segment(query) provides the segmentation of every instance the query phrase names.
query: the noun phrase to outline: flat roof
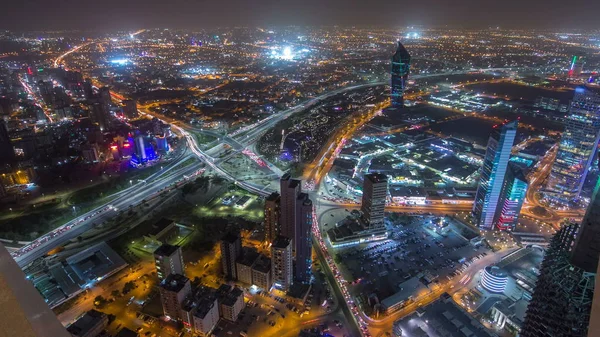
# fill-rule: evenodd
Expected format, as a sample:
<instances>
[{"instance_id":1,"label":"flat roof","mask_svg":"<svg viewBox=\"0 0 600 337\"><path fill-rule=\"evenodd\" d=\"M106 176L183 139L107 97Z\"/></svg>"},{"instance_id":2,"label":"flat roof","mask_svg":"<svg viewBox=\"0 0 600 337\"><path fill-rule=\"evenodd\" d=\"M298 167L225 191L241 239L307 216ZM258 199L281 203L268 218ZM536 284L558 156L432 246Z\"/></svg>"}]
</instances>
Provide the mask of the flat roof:
<instances>
[{"instance_id":1,"label":"flat roof","mask_svg":"<svg viewBox=\"0 0 600 337\"><path fill-rule=\"evenodd\" d=\"M242 255L237 259L236 263L239 263L243 265L251 267L255 262L259 256L259 253L254 249L250 247L243 247L242 251Z\"/></svg>"},{"instance_id":2,"label":"flat roof","mask_svg":"<svg viewBox=\"0 0 600 337\"><path fill-rule=\"evenodd\" d=\"M86 335L89 331L93 329L99 324L103 321L106 316L105 314L98 311L92 309L84 314L84 315L71 325L66 330L75 336L82 336Z\"/></svg>"},{"instance_id":3,"label":"flat roof","mask_svg":"<svg viewBox=\"0 0 600 337\"><path fill-rule=\"evenodd\" d=\"M176 252L180 247L181 246L166 244L162 244L161 246L154 251L154 255L165 256L170 256Z\"/></svg>"},{"instance_id":4,"label":"flat roof","mask_svg":"<svg viewBox=\"0 0 600 337\"><path fill-rule=\"evenodd\" d=\"M166 218L161 218L161 219L152 225L152 229L149 233L149 235L155 236L162 232L163 230L169 226L174 223L174 221Z\"/></svg>"},{"instance_id":5,"label":"flat roof","mask_svg":"<svg viewBox=\"0 0 600 337\"><path fill-rule=\"evenodd\" d=\"M124 328L120 330L115 337L138 337L138 333L127 328Z\"/></svg>"},{"instance_id":6,"label":"flat roof","mask_svg":"<svg viewBox=\"0 0 600 337\"><path fill-rule=\"evenodd\" d=\"M188 278L180 274L170 274L169 276L160 283L160 287L166 290L173 292L178 292L182 290L185 285L185 284L189 282Z\"/></svg>"},{"instance_id":7,"label":"flat roof","mask_svg":"<svg viewBox=\"0 0 600 337\"><path fill-rule=\"evenodd\" d=\"M271 269L271 259L264 255L260 254L256 260L254 265L252 269L262 273L266 273L270 271Z\"/></svg>"},{"instance_id":8,"label":"flat roof","mask_svg":"<svg viewBox=\"0 0 600 337\"><path fill-rule=\"evenodd\" d=\"M371 174L366 174L365 173L364 178L369 180L374 183L383 182L387 182L387 177L385 174L377 173L369 173Z\"/></svg>"},{"instance_id":9,"label":"flat roof","mask_svg":"<svg viewBox=\"0 0 600 337\"><path fill-rule=\"evenodd\" d=\"M393 306L401 302L408 300L412 296L424 289L428 289L420 280L420 276L415 276L398 285L400 290L388 297L382 300L381 303L384 308L388 308Z\"/></svg>"},{"instance_id":10,"label":"flat roof","mask_svg":"<svg viewBox=\"0 0 600 337\"><path fill-rule=\"evenodd\" d=\"M222 241L233 244L234 243L239 239L239 234L233 232L229 232L223 236Z\"/></svg>"},{"instance_id":11,"label":"flat roof","mask_svg":"<svg viewBox=\"0 0 600 337\"><path fill-rule=\"evenodd\" d=\"M277 248L282 249L287 247L290 245L291 239L284 236L277 236L273 242L272 245L273 248Z\"/></svg>"}]
</instances>

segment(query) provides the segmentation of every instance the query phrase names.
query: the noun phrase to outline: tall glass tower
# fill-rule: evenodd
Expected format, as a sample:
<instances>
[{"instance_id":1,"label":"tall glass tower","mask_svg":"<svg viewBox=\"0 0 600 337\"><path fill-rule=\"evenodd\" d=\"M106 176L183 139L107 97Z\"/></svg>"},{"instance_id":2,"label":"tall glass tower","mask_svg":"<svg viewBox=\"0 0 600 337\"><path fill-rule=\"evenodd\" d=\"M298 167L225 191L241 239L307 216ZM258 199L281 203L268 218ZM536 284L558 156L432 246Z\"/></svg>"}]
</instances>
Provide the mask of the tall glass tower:
<instances>
[{"instance_id":1,"label":"tall glass tower","mask_svg":"<svg viewBox=\"0 0 600 337\"><path fill-rule=\"evenodd\" d=\"M403 107L403 96L406 83L409 74L411 57L405 47L398 41L398 46L396 51L392 58L391 67L391 99L393 107Z\"/></svg>"},{"instance_id":2,"label":"tall glass tower","mask_svg":"<svg viewBox=\"0 0 600 337\"><path fill-rule=\"evenodd\" d=\"M569 111L565 119L565 130L562 135L556 159L551 171L547 187L549 200L566 205L573 201L577 201L591 164L597 147L600 135L600 90L587 87L577 87Z\"/></svg>"},{"instance_id":3,"label":"tall glass tower","mask_svg":"<svg viewBox=\"0 0 600 337\"><path fill-rule=\"evenodd\" d=\"M477 191L473 209L473 214L478 226L485 229L492 229L501 214L504 185L512 148L517 133L518 122L515 120L500 126L495 126L492 134L489 139L483 165L481 172L481 179Z\"/></svg>"},{"instance_id":4,"label":"tall glass tower","mask_svg":"<svg viewBox=\"0 0 600 337\"><path fill-rule=\"evenodd\" d=\"M517 224L519 215L525 198L528 186L528 183L521 169L512 163L509 163L509 166L504 181L503 189L501 193L501 201L499 205L501 207L500 214L496 223L496 228L500 230L514 230Z\"/></svg>"}]
</instances>

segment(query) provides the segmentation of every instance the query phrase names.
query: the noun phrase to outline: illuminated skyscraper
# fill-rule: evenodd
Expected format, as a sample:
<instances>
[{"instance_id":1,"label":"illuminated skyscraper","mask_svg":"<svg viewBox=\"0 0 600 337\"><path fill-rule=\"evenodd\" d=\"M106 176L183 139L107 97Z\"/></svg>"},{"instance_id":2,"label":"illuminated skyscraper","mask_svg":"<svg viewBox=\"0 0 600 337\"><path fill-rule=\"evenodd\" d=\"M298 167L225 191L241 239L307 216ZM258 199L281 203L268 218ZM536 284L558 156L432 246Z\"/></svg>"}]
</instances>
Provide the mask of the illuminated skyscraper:
<instances>
[{"instance_id":1,"label":"illuminated skyscraper","mask_svg":"<svg viewBox=\"0 0 600 337\"><path fill-rule=\"evenodd\" d=\"M364 219L369 228L376 228L384 226L384 214L388 188L387 176L380 173L373 173L364 175L362 202L361 205L361 210Z\"/></svg>"},{"instance_id":2,"label":"illuminated skyscraper","mask_svg":"<svg viewBox=\"0 0 600 337\"><path fill-rule=\"evenodd\" d=\"M272 281L274 286L280 289L287 290L290 286L292 282L292 246L290 238L279 236L273 241L271 248Z\"/></svg>"},{"instance_id":3,"label":"illuminated skyscraper","mask_svg":"<svg viewBox=\"0 0 600 337\"><path fill-rule=\"evenodd\" d=\"M570 68L569 69L569 77L575 77L580 76L583 70L584 60L582 57L578 56L573 56Z\"/></svg>"},{"instance_id":4,"label":"illuminated skyscraper","mask_svg":"<svg viewBox=\"0 0 600 337\"><path fill-rule=\"evenodd\" d=\"M266 198L265 203L264 217L265 229L265 241L270 243L279 235L280 229L280 200L281 202L280 193L274 192Z\"/></svg>"},{"instance_id":5,"label":"illuminated skyscraper","mask_svg":"<svg viewBox=\"0 0 600 337\"><path fill-rule=\"evenodd\" d=\"M481 176L473 208L473 214L479 227L486 229L492 229L494 225L499 219L503 205L502 203L503 199L502 194L505 184L505 180L512 148L516 135L518 123L516 120L500 126L495 126L491 136L488 141L487 148L481 172Z\"/></svg>"},{"instance_id":6,"label":"illuminated skyscraper","mask_svg":"<svg viewBox=\"0 0 600 337\"><path fill-rule=\"evenodd\" d=\"M301 180L291 178L291 174L287 173L280 178L280 194L281 192L280 209L281 213L280 220L281 227L280 234L292 240L292 248L295 253L296 250L295 243L296 225L296 205L298 196L301 192Z\"/></svg>"},{"instance_id":7,"label":"illuminated skyscraper","mask_svg":"<svg viewBox=\"0 0 600 337\"><path fill-rule=\"evenodd\" d=\"M500 214L496 223L496 227L500 230L514 230L517 224L519 215L526 196L528 185L527 181L521 169L510 162L507 170L501 194L501 201L499 204L500 210Z\"/></svg>"},{"instance_id":8,"label":"illuminated skyscraper","mask_svg":"<svg viewBox=\"0 0 600 337\"><path fill-rule=\"evenodd\" d=\"M403 96L410 69L410 62L411 58L408 52L402 44L398 41L398 46L396 51L391 60L391 99L393 107L403 107Z\"/></svg>"},{"instance_id":9,"label":"illuminated skyscraper","mask_svg":"<svg viewBox=\"0 0 600 337\"><path fill-rule=\"evenodd\" d=\"M589 87L577 87L569 111L565 118L565 131L563 132L555 162L552 168L548 182L548 199L566 205L579 199L582 188L598 145L600 134L600 90Z\"/></svg>"},{"instance_id":10,"label":"illuminated skyscraper","mask_svg":"<svg viewBox=\"0 0 600 337\"><path fill-rule=\"evenodd\" d=\"M313 205L311 200L306 193L300 193L297 198L296 223L296 256L295 277L295 281L302 283L309 283L311 277L312 255L312 239L311 232L313 221Z\"/></svg>"}]
</instances>

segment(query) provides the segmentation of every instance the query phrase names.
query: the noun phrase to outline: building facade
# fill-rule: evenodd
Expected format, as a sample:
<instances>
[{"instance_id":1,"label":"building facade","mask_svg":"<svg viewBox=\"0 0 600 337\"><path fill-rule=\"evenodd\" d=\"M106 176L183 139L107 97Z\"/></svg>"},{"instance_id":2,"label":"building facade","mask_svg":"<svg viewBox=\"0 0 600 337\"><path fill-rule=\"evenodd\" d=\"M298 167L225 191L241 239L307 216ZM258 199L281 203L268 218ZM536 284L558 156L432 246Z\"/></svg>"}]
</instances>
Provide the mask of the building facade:
<instances>
[{"instance_id":1,"label":"building facade","mask_svg":"<svg viewBox=\"0 0 600 337\"><path fill-rule=\"evenodd\" d=\"M289 238L282 236L278 236L273 242L271 249L271 257L272 281L274 286L280 289L287 290L292 285L292 246L291 241Z\"/></svg>"},{"instance_id":2,"label":"building facade","mask_svg":"<svg viewBox=\"0 0 600 337\"><path fill-rule=\"evenodd\" d=\"M237 259L241 256L242 252L242 248L241 239L239 232L230 232L223 237L220 245L221 251L221 255L222 269L225 275L225 277L233 280L237 280L237 272L236 263Z\"/></svg>"},{"instance_id":3,"label":"building facade","mask_svg":"<svg viewBox=\"0 0 600 337\"><path fill-rule=\"evenodd\" d=\"M271 243L280 232L280 215L281 217L280 207L281 197L279 193L274 192L266 198L265 203L264 215L265 233L265 242Z\"/></svg>"},{"instance_id":4,"label":"building facade","mask_svg":"<svg viewBox=\"0 0 600 337\"><path fill-rule=\"evenodd\" d=\"M516 227L521 209L527 193L528 183L521 169L511 163L509 163L501 194L501 198L500 207L501 205L500 215L496 223L496 228L500 230L514 230Z\"/></svg>"},{"instance_id":5,"label":"building facade","mask_svg":"<svg viewBox=\"0 0 600 337\"><path fill-rule=\"evenodd\" d=\"M386 175L378 173L373 173L364 175L362 202L361 205L361 211L364 219L369 228L379 228L384 226L384 213L388 190L388 183Z\"/></svg>"},{"instance_id":6,"label":"building facade","mask_svg":"<svg viewBox=\"0 0 600 337\"><path fill-rule=\"evenodd\" d=\"M280 235L287 237L292 241L292 248L295 252L295 238L296 216L296 208L297 198L301 191L301 180L296 179L292 179L289 173L285 173L280 180L280 195L281 193L280 202Z\"/></svg>"},{"instance_id":7,"label":"building facade","mask_svg":"<svg viewBox=\"0 0 600 337\"><path fill-rule=\"evenodd\" d=\"M159 281L160 282L165 279L168 275L173 274L179 274L183 275L185 267L182 254L181 247L174 245L164 244L157 248L154 252L154 257L156 269Z\"/></svg>"},{"instance_id":8,"label":"building facade","mask_svg":"<svg viewBox=\"0 0 600 337\"><path fill-rule=\"evenodd\" d=\"M399 41L398 43L397 49L391 60L391 99L393 107L402 107L404 104L404 92L410 69L410 62L411 58L410 55L404 46Z\"/></svg>"},{"instance_id":9,"label":"building facade","mask_svg":"<svg viewBox=\"0 0 600 337\"><path fill-rule=\"evenodd\" d=\"M300 193L297 199L296 222L296 254L295 277L295 281L302 283L309 283L311 278L312 256L312 237L311 233L313 222L313 203L306 193Z\"/></svg>"},{"instance_id":10,"label":"building facade","mask_svg":"<svg viewBox=\"0 0 600 337\"><path fill-rule=\"evenodd\" d=\"M159 290L161 301L163 308L164 315L172 320L182 320L183 317L181 309L185 299L191 294L191 285L188 278L180 274L169 274L159 285Z\"/></svg>"},{"instance_id":11,"label":"building facade","mask_svg":"<svg viewBox=\"0 0 600 337\"><path fill-rule=\"evenodd\" d=\"M493 132L488 141L486 152L481 172L481 176L473 207L473 213L476 223L480 228L487 229L492 229L500 216L502 204L502 192L505 185L505 180L512 148L517 132L518 123L516 120L500 126L495 126Z\"/></svg>"},{"instance_id":12,"label":"building facade","mask_svg":"<svg viewBox=\"0 0 600 337\"><path fill-rule=\"evenodd\" d=\"M587 87L577 87L567 114L564 119L565 129L562 135L555 162L552 167L547 187L548 192L547 197L552 201L566 206L578 200L584 183L598 145L600 134L600 90Z\"/></svg>"},{"instance_id":13,"label":"building facade","mask_svg":"<svg viewBox=\"0 0 600 337\"><path fill-rule=\"evenodd\" d=\"M237 287L233 287L229 285L224 284L219 287L217 291L218 300L220 307L220 316L224 319L232 322L236 321L241 311L245 308L245 304L244 299L243 290Z\"/></svg>"}]
</instances>

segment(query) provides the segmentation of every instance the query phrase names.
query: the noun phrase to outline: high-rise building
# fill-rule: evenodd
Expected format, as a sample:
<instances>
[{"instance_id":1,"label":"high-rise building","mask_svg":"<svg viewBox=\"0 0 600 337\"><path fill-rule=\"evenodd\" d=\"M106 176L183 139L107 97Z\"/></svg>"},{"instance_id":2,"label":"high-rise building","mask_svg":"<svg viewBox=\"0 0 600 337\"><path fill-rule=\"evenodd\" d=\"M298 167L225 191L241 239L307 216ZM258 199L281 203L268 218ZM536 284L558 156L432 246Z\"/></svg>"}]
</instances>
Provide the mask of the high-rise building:
<instances>
[{"instance_id":1,"label":"high-rise building","mask_svg":"<svg viewBox=\"0 0 600 337\"><path fill-rule=\"evenodd\" d=\"M267 257L263 255L259 255L259 258L255 262L252 268L252 284L260 288L268 291L271 287L272 283L271 276L271 260Z\"/></svg>"},{"instance_id":2,"label":"high-rise building","mask_svg":"<svg viewBox=\"0 0 600 337\"><path fill-rule=\"evenodd\" d=\"M154 256L156 269L159 281L160 282L165 279L168 275L173 274L184 274L184 269L185 267L182 254L181 247L176 245L163 244L158 248L154 252Z\"/></svg>"},{"instance_id":3,"label":"high-rise building","mask_svg":"<svg viewBox=\"0 0 600 337\"><path fill-rule=\"evenodd\" d=\"M123 110L124 116L130 119L136 118L138 116L138 112L137 105L136 101L128 99L129 100L123 100L122 102L123 106Z\"/></svg>"},{"instance_id":4,"label":"high-rise building","mask_svg":"<svg viewBox=\"0 0 600 337\"><path fill-rule=\"evenodd\" d=\"M492 229L497 222L501 212L502 202L502 191L505 184L505 179L512 148L517 132L518 123L516 120L500 126L495 126L491 136L488 141L486 152L481 173L481 177L477 191L473 207L473 214L478 226L485 229Z\"/></svg>"},{"instance_id":5,"label":"high-rise building","mask_svg":"<svg viewBox=\"0 0 600 337\"><path fill-rule=\"evenodd\" d=\"M237 321L238 317L240 313L245 307L244 297L243 290L237 287L233 287L230 285L224 284L219 287L217 291L219 306L220 316L224 319L233 322Z\"/></svg>"},{"instance_id":6,"label":"high-rise building","mask_svg":"<svg viewBox=\"0 0 600 337\"><path fill-rule=\"evenodd\" d=\"M185 298L189 296L191 292L191 285L188 278L180 274L169 274L159 285L159 291L163 308L164 315L172 320L182 320L182 313L181 309L184 302Z\"/></svg>"},{"instance_id":7,"label":"high-rise building","mask_svg":"<svg viewBox=\"0 0 600 337\"><path fill-rule=\"evenodd\" d=\"M53 312L44 301L38 290L34 287L32 283L26 279L24 273L4 246L0 242L0 318L0 335L5 336L34 337L69 337L71 336L62 325Z\"/></svg>"},{"instance_id":8,"label":"high-rise building","mask_svg":"<svg viewBox=\"0 0 600 337\"><path fill-rule=\"evenodd\" d=\"M596 272L588 272L576 265L570 258L571 250L573 246L578 228L578 224L573 224L562 227L554 236L546 250L539 276L526 312L525 320L521 328L520 337L586 337L587 335L595 284Z\"/></svg>"},{"instance_id":9,"label":"high-rise building","mask_svg":"<svg viewBox=\"0 0 600 337\"><path fill-rule=\"evenodd\" d=\"M9 136L7 127L5 121L0 117L0 159L0 165L5 164L9 162L14 158L15 154L14 149Z\"/></svg>"},{"instance_id":10,"label":"high-rise building","mask_svg":"<svg viewBox=\"0 0 600 337\"><path fill-rule=\"evenodd\" d=\"M410 69L410 64L411 56L403 45L399 41L398 44L397 49L391 60L391 99L393 107L402 107L404 104L403 96Z\"/></svg>"},{"instance_id":11,"label":"high-rise building","mask_svg":"<svg viewBox=\"0 0 600 337\"><path fill-rule=\"evenodd\" d=\"M242 249L241 238L239 232L233 233L234 232L229 232L222 238L220 246L221 250L221 257L222 267L225 277L233 280L237 280L237 275L236 262L242 253Z\"/></svg>"},{"instance_id":12,"label":"high-rise building","mask_svg":"<svg viewBox=\"0 0 600 337\"><path fill-rule=\"evenodd\" d=\"M281 196L280 201L280 209L281 213L280 218L280 226L281 224L280 234L292 240L292 248L295 252L295 238L296 216L296 204L298 195L301 193L301 180L296 179L292 179L290 173L285 173L280 180L280 192Z\"/></svg>"},{"instance_id":13,"label":"high-rise building","mask_svg":"<svg viewBox=\"0 0 600 337\"><path fill-rule=\"evenodd\" d=\"M264 221L265 241L271 243L280 232L280 228L279 224L280 220L280 206L281 198L279 193L274 192L265 199Z\"/></svg>"},{"instance_id":14,"label":"high-rise building","mask_svg":"<svg viewBox=\"0 0 600 337\"><path fill-rule=\"evenodd\" d=\"M568 73L569 77L575 77L580 76L583 70L584 63L584 58L579 56L573 56L570 68Z\"/></svg>"},{"instance_id":15,"label":"high-rise building","mask_svg":"<svg viewBox=\"0 0 600 337\"><path fill-rule=\"evenodd\" d=\"M309 283L311 278L312 256L312 240L311 231L313 223L313 203L306 193L300 193L297 198L296 223L296 250L295 281L301 283Z\"/></svg>"},{"instance_id":16,"label":"high-rise building","mask_svg":"<svg viewBox=\"0 0 600 337\"><path fill-rule=\"evenodd\" d=\"M108 110L108 108L112 103L110 91L109 87L106 86L99 88L99 98L100 102L106 106Z\"/></svg>"},{"instance_id":17,"label":"high-rise building","mask_svg":"<svg viewBox=\"0 0 600 337\"><path fill-rule=\"evenodd\" d=\"M109 110L107 105L99 102L95 102L92 107L91 116L92 121L96 123L100 128L100 129L104 131L108 129L110 125L110 115Z\"/></svg>"},{"instance_id":18,"label":"high-rise building","mask_svg":"<svg viewBox=\"0 0 600 337\"><path fill-rule=\"evenodd\" d=\"M380 173L372 173L364 175L363 190L361 209L365 222L369 228L378 228L384 226L384 214L388 188L387 176Z\"/></svg>"},{"instance_id":19,"label":"high-rise building","mask_svg":"<svg viewBox=\"0 0 600 337\"><path fill-rule=\"evenodd\" d=\"M292 282L292 248L291 239L283 236L277 236L273 242L271 248L271 259L272 281L274 286L283 290L287 290L290 286Z\"/></svg>"},{"instance_id":20,"label":"high-rise building","mask_svg":"<svg viewBox=\"0 0 600 337\"><path fill-rule=\"evenodd\" d=\"M587 208L585 216L582 220L576 240L573 248L571 254L572 263L588 273L596 273L600 257L600 178L595 187L590 203Z\"/></svg>"},{"instance_id":21,"label":"high-rise building","mask_svg":"<svg viewBox=\"0 0 600 337\"><path fill-rule=\"evenodd\" d=\"M501 193L501 199L499 203L500 210L500 214L496 223L496 228L500 230L514 230L517 224L520 212L527 193L528 183L523 173L522 169L511 163L509 163Z\"/></svg>"},{"instance_id":22,"label":"high-rise building","mask_svg":"<svg viewBox=\"0 0 600 337\"><path fill-rule=\"evenodd\" d=\"M552 201L562 204L567 205L578 200L584 183L598 145L600 134L600 90L589 87L578 87L575 91L575 95L570 105L568 114L564 117L565 130L562 134L555 162L551 170L547 188L548 192L547 197Z\"/></svg>"},{"instance_id":23,"label":"high-rise building","mask_svg":"<svg viewBox=\"0 0 600 337\"><path fill-rule=\"evenodd\" d=\"M195 334L203 337L210 336L212 331L216 326L219 320L219 305L215 290L211 288L200 286L194 291L193 295L189 296L184 302L182 306L182 320L185 326L192 330Z\"/></svg>"}]
</instances>

